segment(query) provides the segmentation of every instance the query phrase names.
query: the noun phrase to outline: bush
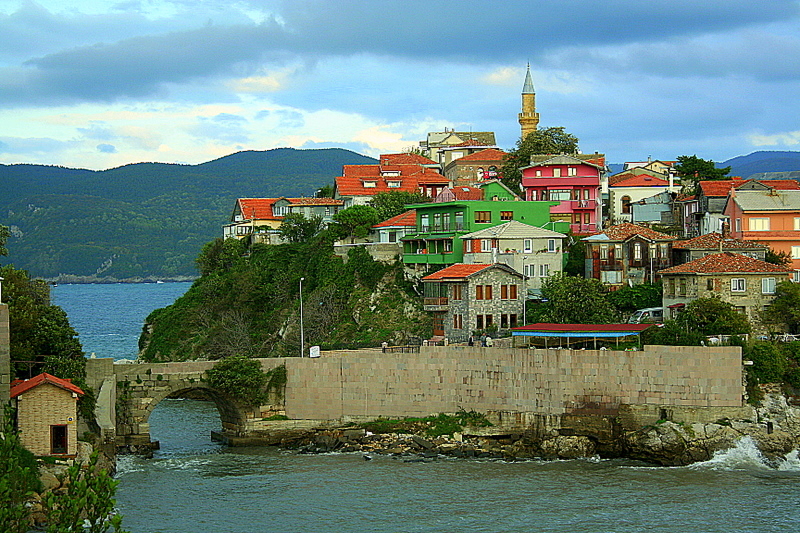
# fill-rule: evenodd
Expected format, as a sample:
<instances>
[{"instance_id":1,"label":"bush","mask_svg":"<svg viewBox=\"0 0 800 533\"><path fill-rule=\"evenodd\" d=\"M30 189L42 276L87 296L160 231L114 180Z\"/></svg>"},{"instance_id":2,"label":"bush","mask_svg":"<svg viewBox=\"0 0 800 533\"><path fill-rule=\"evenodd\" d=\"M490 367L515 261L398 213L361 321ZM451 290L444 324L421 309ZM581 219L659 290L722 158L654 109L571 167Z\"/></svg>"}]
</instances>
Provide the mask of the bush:
<instances>
[{"instance_id":1,"label":"bush","mask_svg":"<svg viewBox=\"0 0 800 533\"><path fill-rule=\"evenodd\" d=\"M773 383L782 382L787 369L787 359L785 354L776 344L768 342L758 342L752 344L746 348L743 355L745 359L753 360L753 365L750 371L751 376L757 379L759 383Z\"/></svg>"},{"instance_id":2,"label":"bush","mask_svg":"<svg viewBox=\"0 0 800 533\"><path fill-rule=\"evenodd\" d=\"M268 381L268 376L261 368L259 361L240 355L234 355L221 360L207 371L208 385L226 394L247 405L258 405L266 401L265 387Z\"/></svg>"}]
</instances>

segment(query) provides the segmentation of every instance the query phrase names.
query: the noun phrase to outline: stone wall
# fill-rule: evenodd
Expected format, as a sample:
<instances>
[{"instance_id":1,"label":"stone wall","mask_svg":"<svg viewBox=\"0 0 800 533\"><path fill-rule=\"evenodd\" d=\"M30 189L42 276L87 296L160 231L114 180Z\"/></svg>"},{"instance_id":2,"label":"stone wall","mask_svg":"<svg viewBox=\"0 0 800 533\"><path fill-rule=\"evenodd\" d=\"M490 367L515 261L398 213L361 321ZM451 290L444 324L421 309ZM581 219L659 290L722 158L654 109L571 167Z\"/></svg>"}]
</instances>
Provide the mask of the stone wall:
<instances>
[{"instance_id":1,"label":"stone wall","mask_svg":"<svg viewBox=\"0 0 800 533\"><path fill-rule=\"evenodd\" d=\"M643 405L664 408L712 407L716 408L741 407L743 399L741 353L739 347L686 347L646 346L643 351L509 349L450 346L446 347L422 347L420 354L339 353L316 359L287 359L288 380L285 403L287 415L293 419L367 419L381 417L425 416L442 412L455 412L460 409L504 413L533 413L546 416L560 416L572 414L616 415L622 405Z\"/></svg>"}]
</instances>

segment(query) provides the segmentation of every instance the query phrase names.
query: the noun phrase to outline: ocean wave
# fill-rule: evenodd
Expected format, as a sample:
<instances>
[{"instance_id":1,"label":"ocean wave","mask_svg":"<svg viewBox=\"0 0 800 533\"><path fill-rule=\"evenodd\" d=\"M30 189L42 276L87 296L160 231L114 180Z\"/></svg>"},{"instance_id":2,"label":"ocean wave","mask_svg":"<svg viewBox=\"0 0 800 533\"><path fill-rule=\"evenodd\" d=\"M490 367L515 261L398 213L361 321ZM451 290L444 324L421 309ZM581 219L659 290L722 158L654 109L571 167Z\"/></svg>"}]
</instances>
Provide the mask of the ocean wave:
<instances>
[{"instance_id":1,"label":"ocean wave","mask_svg":"<svg viewBox=\"0 0 800 533\"><path fill-rule=\"evenodd\" d=\"M800 458L798 458L798 450L793 450L783 458L772 461L766 458L759 449L755 440L750 435L745 435L738 440L735 446L729 449L716 451L710 460L692 464L687 468L698 469L705 469L729 471L734 470L765 470L800 471Z\"/></svg>"}]
</instances>

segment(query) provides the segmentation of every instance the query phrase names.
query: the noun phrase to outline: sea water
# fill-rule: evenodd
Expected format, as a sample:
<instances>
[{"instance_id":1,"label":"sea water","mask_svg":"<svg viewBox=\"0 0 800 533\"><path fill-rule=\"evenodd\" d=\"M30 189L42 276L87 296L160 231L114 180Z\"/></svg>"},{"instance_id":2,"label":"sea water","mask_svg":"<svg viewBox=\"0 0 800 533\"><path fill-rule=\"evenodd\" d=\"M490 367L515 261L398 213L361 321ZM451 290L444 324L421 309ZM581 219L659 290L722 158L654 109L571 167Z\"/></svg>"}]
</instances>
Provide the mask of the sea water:
<instances>
[{"instance_id":1,"label":"sea water","mask_svg":"<svg viewBox=\"0 0 800 533\"><path fill-rule=\"evenodd\" d=\"M686 467L666 468L629 461L599 459L513 462L440 458L424 462L404 462L403 458L377 455L369 462L360 454L302 455L269 447L227 448L211 442L209 433L220 428L219 417L212 403L192 400L164 400L150 416L151 433L162 445L151 460L127 455L119 460L117 499L126 527L134 533L373 532L642 532L800 532L800 463L796 451L776 462L766 461L749 438L742 439L733 449L716 454L711 460ZM54 302L65 308L87 351L117 358L134 358L143 319L154 309L168 304L188 288L188 284L58 286L54 290Z\"/></svg>"}]
</instances>

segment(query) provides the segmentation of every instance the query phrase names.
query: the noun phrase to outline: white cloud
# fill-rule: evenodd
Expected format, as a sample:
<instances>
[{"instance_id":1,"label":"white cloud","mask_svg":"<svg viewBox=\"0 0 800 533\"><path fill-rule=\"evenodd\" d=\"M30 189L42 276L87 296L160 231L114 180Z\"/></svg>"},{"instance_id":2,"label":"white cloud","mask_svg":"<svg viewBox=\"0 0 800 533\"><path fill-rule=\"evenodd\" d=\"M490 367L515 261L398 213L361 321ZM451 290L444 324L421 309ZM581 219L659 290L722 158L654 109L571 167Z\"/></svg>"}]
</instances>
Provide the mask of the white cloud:
<instances>
[{"instance_id":1,"label":"white cloud","mask_svg":"<svg viewBox=\"0 0 800 533\"><path fill-rule=\"evenodd\" d=\"M786 146L795 147L800 144L800 131L792 131L788 132L768 135L762 134L752 134L748 136L748 139L752 145L756 147L777 146Z\"/></svg>"}]
</instances>

